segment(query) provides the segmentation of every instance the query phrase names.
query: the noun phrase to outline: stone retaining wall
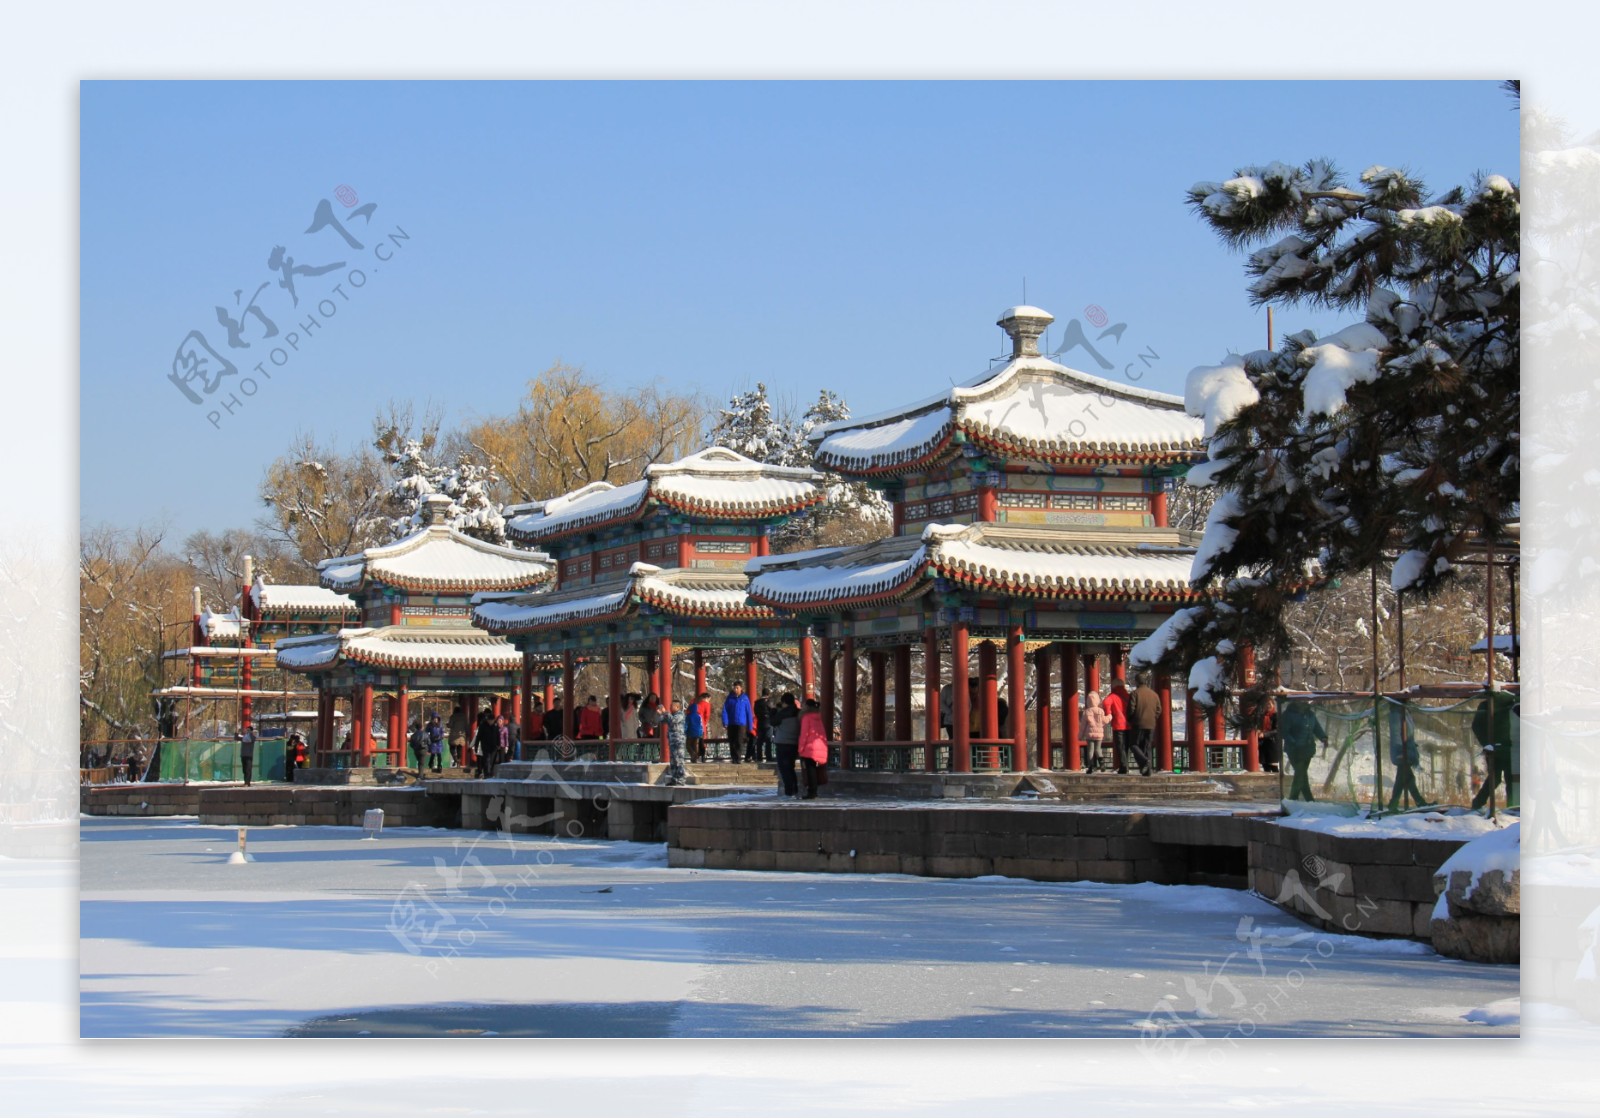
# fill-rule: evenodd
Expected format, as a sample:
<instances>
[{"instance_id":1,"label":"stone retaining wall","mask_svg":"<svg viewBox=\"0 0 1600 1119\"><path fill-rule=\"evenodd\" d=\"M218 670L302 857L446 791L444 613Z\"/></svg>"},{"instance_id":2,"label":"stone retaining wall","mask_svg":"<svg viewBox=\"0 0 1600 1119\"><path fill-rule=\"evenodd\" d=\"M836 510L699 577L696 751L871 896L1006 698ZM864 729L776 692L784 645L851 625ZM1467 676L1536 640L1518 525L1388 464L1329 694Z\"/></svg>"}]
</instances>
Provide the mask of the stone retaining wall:
<instances>
[{"instance_id":1,"label":"stone retaining wall","mask_svg":"<svg viewBox=\"0 0 1600 1119\"><path fill-rule=\"evenodd\" d=\"M675 804L667 814L668 865L727 869L897 873L946 877L974 877L993 874L1053 881L1215 883L1221 877L1243 886L1243 839L1220 824L1210 833L1202 826L1181 843L1159 843L1151 834L1155 822L1168 819L1163 813L1096 812L1049 804L1011 805L980 801L945 807L907 803L888 806L777 802L744 804ZM1209 843L1212 836L1237 843Z\"/></svg>"},{"instance_id":2,"label":"stone retaining wall","mask_svg":"<svg viewBox=\"0 0 1600 1119\"><path fill-rule=\"evenodd\" d=\"M270 826L282 824L360 826L364 812L375 807L385 810L385 827L425 826L452 827L457 825L458 800L452 797L430 797L423 788L262 786L250 787L207 787L200 793L198 814L202 824Z\"/></svg>"},{"instance_id":3,"label":"stone retaining wall","mask_svg":"<svg viewBox=\"0 0 1600 1119\"><path fill-rule=\"evenodd\" d=\"M1465 839L1340 836L1257 820L1248 822L1249 883L1252 890L1309 923L1335 932L1430 939L1431 914L1436 900L1433 884L1434 871L1464 843Z\"/></svg>"},{"instance_id":4,"label":"stone retaining wall","mask_svg":"<svg viewBox=\"0 0 1600 1119\"><path fill-rule=\"evenodd\" d=\"M80 786L80 809L87 815L155 817L199 814L199 798L203 788L229 788L233 786L207 786L188 784L135 783L91 786Z\"/></svg>"}]
</instances>

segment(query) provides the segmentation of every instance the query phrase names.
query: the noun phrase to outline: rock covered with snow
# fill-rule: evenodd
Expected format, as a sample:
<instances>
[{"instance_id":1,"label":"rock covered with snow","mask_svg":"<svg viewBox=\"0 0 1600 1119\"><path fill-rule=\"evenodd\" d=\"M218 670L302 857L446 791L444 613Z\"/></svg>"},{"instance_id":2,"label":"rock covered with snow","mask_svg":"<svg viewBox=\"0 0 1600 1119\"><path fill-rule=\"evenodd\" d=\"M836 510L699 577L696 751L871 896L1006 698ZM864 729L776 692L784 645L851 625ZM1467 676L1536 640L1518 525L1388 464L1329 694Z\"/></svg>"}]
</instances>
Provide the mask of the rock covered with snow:
<instances>
[{"instance_id":1,"label":"rock covered with snow","mask_svg":"<svg viewBox=\"0 0 1600 1119\"><path fill-rule=\"evenodd\" d=\"M1520 959L1520 823L1470 840L1439 868L1433 879L1438 898L1432 917L1430 933L1435 949L1445 956L1488 963L1518 963Z\"/></svg>"}]
</instances>

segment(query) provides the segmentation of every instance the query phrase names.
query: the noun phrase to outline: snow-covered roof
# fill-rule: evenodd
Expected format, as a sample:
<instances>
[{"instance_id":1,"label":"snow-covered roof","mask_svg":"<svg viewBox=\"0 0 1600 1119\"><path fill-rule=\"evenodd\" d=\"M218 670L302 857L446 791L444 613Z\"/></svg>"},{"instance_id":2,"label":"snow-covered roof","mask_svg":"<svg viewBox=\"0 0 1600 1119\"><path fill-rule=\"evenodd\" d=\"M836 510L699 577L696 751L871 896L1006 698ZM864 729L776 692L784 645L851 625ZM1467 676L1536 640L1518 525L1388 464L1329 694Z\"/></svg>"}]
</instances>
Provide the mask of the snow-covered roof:
<instances>
[{"instance_id":1,"label":"snow-covered roof","mask_svg":"<svg viewBox=\"0 0 1600 1119\"><path fill-rule=\"evenodd\" d=\"M257 613L262 616L282 614L298 615L307 614L354 614L357 609L355 602L348 596L317 585L268 583L257 577L249 592Z\"/></svg>"},{"instance_id":2,"label":"snow-covered roof","mask_svg":"<svg viewBox=\"0 0 1600 1119\"><path fill-rule=\"evenodd\" d=\"M347 629L334 634L287 639L276 644L277 662L282 667L304 671L328 669L346 661L382 668L497 673L520 671L522 656L509 642L478 630L456 628L423 630L392 627Z\"/></svg>"},{"instance_id":3,"label":"snow-covered roof","mask_svg":"<svg viewBox=\"0 0 1600 1119\"><path fill-rule=\"evenodd\" d=\"M1187 601L1196 597L1188 582L1192 546L1177 530L1014 526L982 523L965 526L929 525L920 537L898 537L872 544L801 557L786 565L781 557L766 557L752 572L749 594L753 600L782 608L838 608L912 596L926 590L933 578L1019 598Z\"/></svg>"},{"instance_id":4,"label":"snow-covered roof","mask_svg":"<svg viewBox=\"0 0 1600 1119\"><path fill-rule=\"evenodd\" d=\"M225 613L217 613L208 608L201 612L200 629L208 641L215 642L221 640L238 640L242 634L242 619L236 607Z\"/></svg>"},{"instance_id":5,"label":"snow-covered roof","mask_svg":"<svg viewBox=\"0 0 1600 1119\"><path fill-rule=\"evenodd\" d=\"M528 590L548 580L554 572L549 555L486 543L468 536L444 524L431 524L392 544L367 549L359 555L326 560L318 565L322 586L334 591L353 591L372 579L407 590L422 591Z\"/></svg>"},{"instance_id":6,"label":"snow-covered roof","mask_svg":"<svg viewBox=\"0 0 1600 1119\"><path fill-rule=\"evenodd\" d=\"M817 485L821 476L810 469L778 466L757 462L723 447L710 447L672 463L651 465L641 480L621 486L593 482L508 521L508 532L519 541L546 540L642 516L656 504L693 516L723 520L761 520L792 513L820 502L824 495Z\"/></svg>"},{"instance_id":7,"label":"snow-covered roof","mask_svg":"<svg viewBox=\"0 0 1600 1119\"><path fill-rule=\"evenodd\" d=\"M824 425L811 434L818 466L849 475L880 475L909 471L935 462L954 452L955 443L966 442L1012 459L1053 463L1148 462L1195 462L1203 457L1202 421L1185 414L1183 399L1083 373L1039 356L1022 356L936 396L891 412Z\"/></svg>"},{"instance_id":8,"label":"snow-covered roof","mask_svg":"<svg viewBox=\"0 0 1600 1119\"><path fill-rule=\"evenodd\" d=\"M748 577L738 572L704 572L681 569L664 570L653 565L634 563L625 577L556 593L480 601L474 606L473 622L493 633L524 633L547 628L594 622L626 616L644 606L685 619L771 618L775 614L770 608L750 602L746 594Z\"/></svg>"}]
</instances>

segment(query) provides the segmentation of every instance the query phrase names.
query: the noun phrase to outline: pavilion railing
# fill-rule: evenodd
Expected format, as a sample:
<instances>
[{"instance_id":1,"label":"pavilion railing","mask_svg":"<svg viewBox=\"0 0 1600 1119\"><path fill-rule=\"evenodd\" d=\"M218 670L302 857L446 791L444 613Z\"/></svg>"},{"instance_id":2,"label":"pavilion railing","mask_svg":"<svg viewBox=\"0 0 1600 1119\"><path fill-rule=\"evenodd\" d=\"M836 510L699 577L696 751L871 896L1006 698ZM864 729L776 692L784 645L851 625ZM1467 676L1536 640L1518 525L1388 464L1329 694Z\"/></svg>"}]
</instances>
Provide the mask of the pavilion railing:
<instances>
[{"instance_id":1,"label":"pavilion railing","mask_svg":"<svg viewBox=\"0 0 1600 1119\"><path fill-rule=\"evenodd\" d=\"M925 743L883 742L852 742L835 747L845 769L867 772L922 772L926 770L927 748ZM977 773L1006 771L1010 769L1014 742L1008 740L974 740L971 744L971 771ZM945 740L934 745L934 772L951 772L953 768L952 742Z\"/></svg>"}]
</instances>

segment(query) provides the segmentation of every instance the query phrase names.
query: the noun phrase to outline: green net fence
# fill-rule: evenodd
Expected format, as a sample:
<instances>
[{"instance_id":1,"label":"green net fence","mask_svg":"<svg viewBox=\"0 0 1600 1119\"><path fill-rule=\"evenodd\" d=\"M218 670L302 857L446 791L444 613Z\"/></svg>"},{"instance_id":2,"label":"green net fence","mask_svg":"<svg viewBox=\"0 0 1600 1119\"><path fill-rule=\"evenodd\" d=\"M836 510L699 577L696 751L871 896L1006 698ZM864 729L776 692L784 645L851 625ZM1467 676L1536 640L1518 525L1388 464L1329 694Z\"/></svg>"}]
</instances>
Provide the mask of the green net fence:
<instances>
[{"instance_id":1,"label":"green net fence","mask_svg":"<svg viewBox=\"0 0 1600 1119\"><path fill-rule=\"evenodd\" d=\"M242 781L244 776L238 741L192 740L162 740L159 753L159 781ZM283 764L285 744L284 739L262 739L256 743L253 755L253 780L264 782L281 781L284 776Z\"/></svg>"},{"instance_id":2,"label":"green net fence","mask_svg":"<svg viewBox=\"0 0 1600 1119\"><path fill-rule=\"evenodd\" d=\"M1520 715L1515 694L1500 691L1441 699L1384 696L1375 703L1371 696L1285 696L1279 701L1277 734L1281 745L1284 795L1287 799L1338 801L1396 811L1428 805L1485 805L1492 799L1496 808L1517 806L1520 798Z\"/></svg>"}]
</instances>

